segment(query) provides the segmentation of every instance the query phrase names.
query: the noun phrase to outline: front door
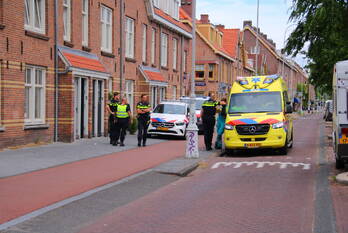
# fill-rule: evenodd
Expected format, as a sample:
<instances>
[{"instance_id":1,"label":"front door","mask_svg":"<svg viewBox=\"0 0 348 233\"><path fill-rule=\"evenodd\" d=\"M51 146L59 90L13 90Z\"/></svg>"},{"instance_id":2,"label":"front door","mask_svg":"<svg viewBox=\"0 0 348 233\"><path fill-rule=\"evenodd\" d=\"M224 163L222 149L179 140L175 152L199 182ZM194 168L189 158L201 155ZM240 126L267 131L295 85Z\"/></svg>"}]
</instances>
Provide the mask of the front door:
<instances>
[{"instance_id":1,"label":"front door","mask_svg":"<svg viewBox=\"0 0 348 233\"><path fill-rule=\"evenodd\" d=\"M74 83L74 131L75 137L76 139L83 138L88 136L88 82L86 78L76 77L75 76Z\"/></svg>"},{"instance_id":2,"label":"front door","mask_svg":"<svg viewBox=\"0 0 348 233\"><path fill-rule=\"evenodd\" d=\"M93 80L93 115L92 124L93 122L92 132L93 136L98 137L102 136L104 132L104 126L103 122L104 116L104 98L103 94L104 86L104 81L100 80Z\"/></svg>"}]
</instances>

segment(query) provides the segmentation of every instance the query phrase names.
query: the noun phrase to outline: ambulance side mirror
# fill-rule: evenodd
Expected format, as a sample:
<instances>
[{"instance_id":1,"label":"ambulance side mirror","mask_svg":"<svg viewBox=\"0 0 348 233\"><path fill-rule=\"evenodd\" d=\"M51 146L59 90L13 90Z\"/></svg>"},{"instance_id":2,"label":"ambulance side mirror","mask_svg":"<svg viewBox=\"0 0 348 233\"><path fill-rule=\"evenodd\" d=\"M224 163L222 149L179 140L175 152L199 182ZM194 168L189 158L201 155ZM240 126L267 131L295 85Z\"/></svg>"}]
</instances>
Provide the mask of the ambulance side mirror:
<instances>
[{"instance_id":1,"label":"ambulance side mirror","mask_svg":"<svg viewBox=\"0 0 348 233\"><path fill-rule=\"evenodd\" d=\"M291 104L289 101L286 105L285 113L288 114L289 114L293 113L293 109Z\"/></svg>"}]
</instances>

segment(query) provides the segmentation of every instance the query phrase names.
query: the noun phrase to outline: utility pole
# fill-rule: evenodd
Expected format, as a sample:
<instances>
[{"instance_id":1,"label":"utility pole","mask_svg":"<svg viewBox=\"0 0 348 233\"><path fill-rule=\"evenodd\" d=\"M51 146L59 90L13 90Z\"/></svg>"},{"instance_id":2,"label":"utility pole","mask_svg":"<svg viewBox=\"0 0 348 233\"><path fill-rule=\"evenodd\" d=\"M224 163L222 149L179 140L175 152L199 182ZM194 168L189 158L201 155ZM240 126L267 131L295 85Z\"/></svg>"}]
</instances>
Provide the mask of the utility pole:
<instances>
[{"instance_id":1,"label":"utility pole","mask_svg":"<svg viewBox=\"0 0 348 233\"><path fill-rule=\"evenodd\" d=\"M124 0L121 0L120 3L120 46L119 50L120 60L120 85L119 83L120 91L120 97L122 98L123 81L124 73L124 68L125 52L124 48L125 42L124 31L125 22L124 18L125 12L125 7Z\"/></svg>"},{"instance_id":2,"label":"utility pole","mask_svg":"<svg viewBox=\"0 0 348 233\"><path fill-rule=\"evenodd\" d=\"M195 107L195 74L196 52L196 0L192 0L192 57L191 84L191 88L190 109L190 113L189 124L187 128L186 139L186 158L191 159L199 158L198 141L198 128L196 124L197 118L196 120Z\"/></svg>"},{"instance_id":3,"label":"utility pole","mask_svg":"<svg viewBox=\"0 0 348 233\"><path fill-rule=\"evenodd\" d=\"M256 46L256 67L255 72L256 70L256 75L258 75L258 63L259 47L259 0L257 0L257 31Z\"/></svg>"}]
</instances>

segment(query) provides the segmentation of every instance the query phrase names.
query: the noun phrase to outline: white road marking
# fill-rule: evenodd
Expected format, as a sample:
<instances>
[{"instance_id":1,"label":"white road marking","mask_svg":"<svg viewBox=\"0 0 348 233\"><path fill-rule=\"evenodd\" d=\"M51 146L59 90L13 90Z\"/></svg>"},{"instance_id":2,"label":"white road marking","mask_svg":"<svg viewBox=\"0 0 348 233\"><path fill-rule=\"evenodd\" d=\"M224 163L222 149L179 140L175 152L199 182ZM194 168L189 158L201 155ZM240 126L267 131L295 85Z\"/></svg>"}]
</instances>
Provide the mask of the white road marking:
<instances>
[{"instance_id":1,"label":"white road marking","mask_svg":"<svg viewBox=\"0 0 348 233\"><path fill-rule=\"evenodd\" d=\"M228 167L234 165L233 168L240 168L244 165L249 166L256 165L256 168L262 168L266 165L272 166L279 165L280 169L285 169L289 167L298 167L302 166L303 171L304 170L308 170L311 168L311 164L303 163L282 162L270 162L266 161L262 162L254 161L250 161L248 162L218 162L213 165L212 165L211 169L216 169L220 167Z\"/></svg>"}]
</instances>

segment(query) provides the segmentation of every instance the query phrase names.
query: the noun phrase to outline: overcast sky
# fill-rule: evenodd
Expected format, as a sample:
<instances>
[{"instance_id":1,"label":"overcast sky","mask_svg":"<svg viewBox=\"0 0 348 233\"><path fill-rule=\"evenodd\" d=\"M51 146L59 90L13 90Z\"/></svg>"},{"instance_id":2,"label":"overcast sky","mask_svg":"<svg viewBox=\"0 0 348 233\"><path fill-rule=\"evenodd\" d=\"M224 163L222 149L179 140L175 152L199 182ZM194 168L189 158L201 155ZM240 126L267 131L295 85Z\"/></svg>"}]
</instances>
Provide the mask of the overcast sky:
<instances>
[{"instance_id":1,"label":"overcast sky","mask_svg":"<svg viewBox=\"0 0 348 233\"><path fill-rule=\"evenodd\" d=\"M216 24L222 24L229 28L238 28L243 29L243 20L252 20L254 26L256 26L257 4L257 0L197 0L197 18L199 19L201 14L209 14L211 23ZM281 49L284 44L284 33L288 36L295 27L296 26L288 26L292 25L288 20L290 12L291 0L260 0L260 7L259 26L262 32L268 35L268 37L275 41L277 45L277 49ZM301 59L296 59L302 66L305 62Z\"/></svg>"}]
</instances>

